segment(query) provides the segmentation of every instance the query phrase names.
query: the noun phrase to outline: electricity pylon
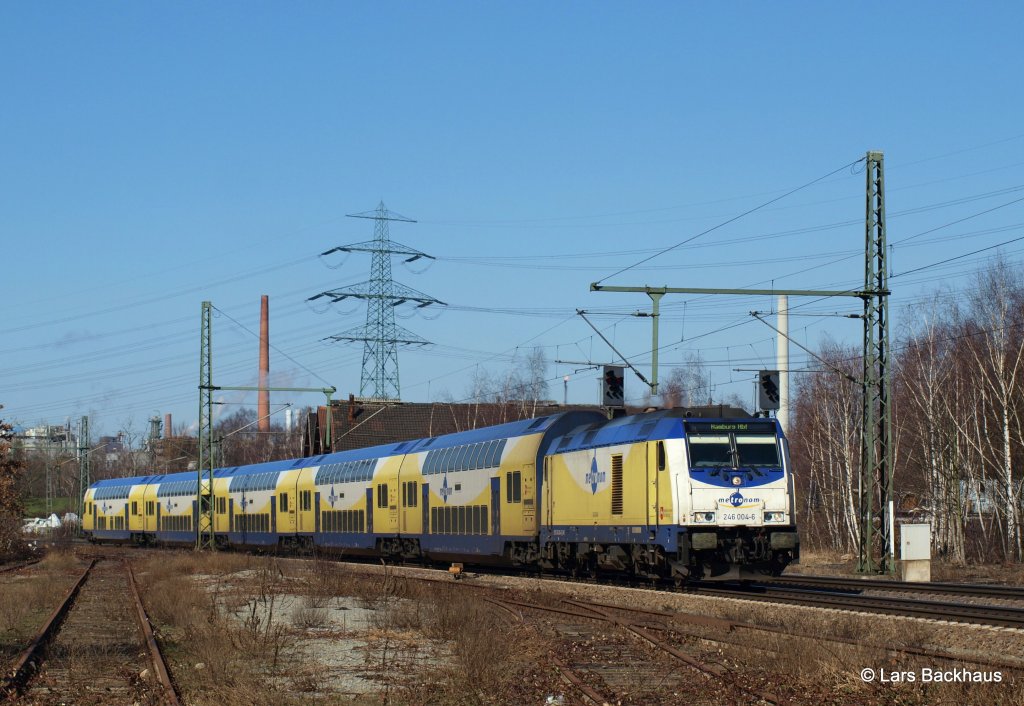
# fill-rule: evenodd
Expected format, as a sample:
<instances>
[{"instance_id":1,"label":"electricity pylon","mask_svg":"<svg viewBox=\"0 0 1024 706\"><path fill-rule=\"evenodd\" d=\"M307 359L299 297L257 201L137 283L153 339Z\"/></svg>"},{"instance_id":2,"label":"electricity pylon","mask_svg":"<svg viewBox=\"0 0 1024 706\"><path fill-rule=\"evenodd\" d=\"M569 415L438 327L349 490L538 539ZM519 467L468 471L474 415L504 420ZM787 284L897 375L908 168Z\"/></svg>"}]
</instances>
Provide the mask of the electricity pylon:
<instances>
[{"instance_id":1,"label":"electricity pylon","mask_svg":"<svg viewBox=\"0 0 1024 706\"><path fill-rule=\"evenodd\" d=\"M329 337L325 340L360 342L364 343L360 388L360 396L375 399L400 400L399 371L397 349L398 345L427 345L429 341L395 324L395 308L406 303L414 303L419 309L433 304L446 305L440 300L396 282L392 278L391 257L395 255L406 255L405 263L423 258L434 259L432 256L392 241L389 236L389 221L415 223L416 221L388 211L382 201L376 210L349 215L348 217L374 219L374 240L331 248L320 255L324 256L336 252L371 252L371 275L369 280L358 284L323 292L309 298L309 302L324 297L335 303L350 298L367 300L366 324Z\"/></svg>"}]
</instances>

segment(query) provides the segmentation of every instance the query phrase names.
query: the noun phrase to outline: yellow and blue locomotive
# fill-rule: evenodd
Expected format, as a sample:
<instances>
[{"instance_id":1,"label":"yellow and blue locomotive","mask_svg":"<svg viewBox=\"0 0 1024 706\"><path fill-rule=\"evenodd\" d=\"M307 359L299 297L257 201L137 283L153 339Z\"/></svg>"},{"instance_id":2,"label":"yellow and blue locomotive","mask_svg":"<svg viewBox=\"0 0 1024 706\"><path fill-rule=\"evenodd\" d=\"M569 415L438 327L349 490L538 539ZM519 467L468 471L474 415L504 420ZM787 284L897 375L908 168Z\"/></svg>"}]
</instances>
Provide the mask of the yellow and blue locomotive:
<instances>
[{"instance_id":1,"label":"yellow and blue locomotive","mask_svg":"<svg viewBox=\"0 0 1024 706\"><path fill-rule=\"evenodd\" d=\"M786 441L776 420L764 418L704 418L692 416L699 410L673 409L603 421L582 427L558 440L545 459L544 521L539 540L553 566L594 573L603 569L661 578L735 578L742 572L777 574L799 555L799 540L794 521L793 486Z\"/></svg>"},{"instance_id":2,"label":"yellow and blue locomotive","mask_svg":"<svg viewBox=\"0 0 1024 706\"><path fill-rule=\"evenodd\" d=\"M569 412L447 435L299 459L214 470L214 532L219 545L331 551L396 559L515 565L579 573L619 572L655 578L733 577L744 571L776 573L798 558L799 546L793 511L792 477L785 438L775 420L744 417L697 417L694 410L675 409L608 419L597 413ZM196 472L97 481L87 490L84 529L92 540L143 543L194 543L198 521Z\"/></svg>"}]
</instances>

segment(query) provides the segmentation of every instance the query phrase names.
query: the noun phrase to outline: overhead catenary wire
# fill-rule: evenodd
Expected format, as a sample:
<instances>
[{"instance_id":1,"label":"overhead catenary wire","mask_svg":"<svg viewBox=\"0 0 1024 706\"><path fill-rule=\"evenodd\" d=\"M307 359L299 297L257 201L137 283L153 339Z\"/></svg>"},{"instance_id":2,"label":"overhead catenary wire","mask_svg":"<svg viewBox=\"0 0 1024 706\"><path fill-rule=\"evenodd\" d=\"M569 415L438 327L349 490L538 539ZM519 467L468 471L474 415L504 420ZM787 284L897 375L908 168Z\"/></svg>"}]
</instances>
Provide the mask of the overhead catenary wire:
<instances>
[{"instance_id":1,"label":"overhead catenary wire","mask_svg":"<svg viewBox=\"0 0 1024 706\"><path fill-rule=\"evenodd\" d=\"M617 271L598 280L598 283L623 273L640 265L719 229L767 206L813 185L839 172L850 168L866 160L866 157L862 157L811 181L788 191L753 208L747 210L714 226L638 261L638 262Z\"/></svg>"}]
</instances>

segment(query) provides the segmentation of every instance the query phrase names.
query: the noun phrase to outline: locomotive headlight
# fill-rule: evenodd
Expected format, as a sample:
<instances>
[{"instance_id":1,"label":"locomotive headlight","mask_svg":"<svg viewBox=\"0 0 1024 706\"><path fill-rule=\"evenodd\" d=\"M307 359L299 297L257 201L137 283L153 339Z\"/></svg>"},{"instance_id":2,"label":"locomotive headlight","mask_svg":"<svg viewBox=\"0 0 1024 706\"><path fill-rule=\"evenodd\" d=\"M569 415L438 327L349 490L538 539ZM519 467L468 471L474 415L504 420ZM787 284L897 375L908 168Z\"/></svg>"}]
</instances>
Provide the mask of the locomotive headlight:
<instances>
[{"instance_id":1,"label":"locomotive headlight","mask_svg":"<svg viewBox=\"0 0 1024 706\"><path fill-rule=\"evenodd\" d=\"M773 522L780 523L785 521L785 512L764 512L764 523Z\"/></svg>"},{"instance_id":2,"label":"locomotive headlight","mask_svg":"<svg viewBox=\"0 0 1024 706\"><path fill-rule=\"evenodd\" d=\"M693 522L698 523L713 523L715 520L715 512L697 512L693 514Z\"/></svg>"},{"instance_id":3,"label":"locomotive headlight","mask_svg":"<svg viewBox=\"0 0 1024 706\"><path fill-rule=\"evenodd\" d=\"M731 481L734 486L740 486L742 483L742 479L741 477L737 475L738 476L733 476Z\"/></svg>"}]
</instances>

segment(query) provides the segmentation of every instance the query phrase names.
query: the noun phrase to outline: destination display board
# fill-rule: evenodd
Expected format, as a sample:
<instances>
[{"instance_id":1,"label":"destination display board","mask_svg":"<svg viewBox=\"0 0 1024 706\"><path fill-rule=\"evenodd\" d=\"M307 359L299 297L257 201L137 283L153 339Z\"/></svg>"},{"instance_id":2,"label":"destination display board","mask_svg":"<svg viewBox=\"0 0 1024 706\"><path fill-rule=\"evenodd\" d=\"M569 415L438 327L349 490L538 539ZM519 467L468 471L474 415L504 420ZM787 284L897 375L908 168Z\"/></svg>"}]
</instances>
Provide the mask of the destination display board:
<instances>
[{"instance_id":1,"label":"destination display board","mask_svg":"<svg viewBox=\"0 0 1024 706\"><path fill-rule=\"evenodd\" d=\"M728 422L688 421L684 423L686 432L698 434L703 433L721 433L734 432L757 433L775 433L776 428L774 422Z\"/></svg>"}]
</instances>

